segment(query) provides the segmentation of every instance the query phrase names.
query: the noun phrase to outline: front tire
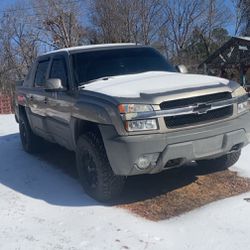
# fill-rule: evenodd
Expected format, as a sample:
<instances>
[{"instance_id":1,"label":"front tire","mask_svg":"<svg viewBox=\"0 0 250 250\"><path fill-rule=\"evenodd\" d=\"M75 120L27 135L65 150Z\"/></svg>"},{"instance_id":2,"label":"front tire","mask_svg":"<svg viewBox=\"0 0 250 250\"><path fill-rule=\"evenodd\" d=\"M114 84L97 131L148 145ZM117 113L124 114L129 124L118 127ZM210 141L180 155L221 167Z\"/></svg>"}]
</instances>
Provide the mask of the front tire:
<instances>
[{"instance_id":1,"label":"front tire","mask_svg":"<svg viewBox=\"0 0 250 250\"><path fill-rule=\"evenodd\" d=\"M205 160L201 160L197 161L198 164L205 167L209 167L218 169L223 170L227 169L235 164L239 159L241 154L241 150L227 154L215 159Z\"/></svg>"},{"instance_id":2,"label":"front tire","mask_svg":"<svg viewBox=\"0 0 250 250\"><path fill-rule=\"evenodd\" d=\"M99 201L105 202L113 200L118 197L121 193L123 189L125 182L125 177L121 176L115 175L109 163L103 143L101 137L97 133L89 132L88 134L80 136L77 143L76 156L77 169L78 171L80 181L86 193L95 199Z\"/></svg>"},{"instance_id":3,"label":"front tire","mask_svg":"<svg viewBox=\"0 0 250 250\"><path fill-rule=\"evenodd\" d=\"M29 153L34 153L38 151L38 148L41 141L39 137L35 135L32 131L27 118L23 115L22 114L19 118L19 129L22 145L25 151Z\"/></svg>"}]
</instances>

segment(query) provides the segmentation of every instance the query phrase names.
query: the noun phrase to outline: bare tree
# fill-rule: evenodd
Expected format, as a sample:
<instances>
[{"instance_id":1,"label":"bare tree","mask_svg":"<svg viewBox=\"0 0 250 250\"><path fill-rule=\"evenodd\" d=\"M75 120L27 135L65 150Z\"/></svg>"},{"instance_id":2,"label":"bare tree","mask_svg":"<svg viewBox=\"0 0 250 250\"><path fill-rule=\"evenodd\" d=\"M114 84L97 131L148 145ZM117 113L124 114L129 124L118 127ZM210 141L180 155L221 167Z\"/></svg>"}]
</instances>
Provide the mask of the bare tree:
<instances>
[{"instance_id":1,"label":"bare tree","mask_svg":"<svg viewBox=\"0 0 250 250\"><path fill-rule=\"evenodd\" d=\"M242 31L243 35L245 35L250 36L250 0L242 0L243 4L242 5L242 11L243 21L244 19L243 24L244 22L243 27L243 33Z\"/></svg>"},{"instance_id":2,"label":"bare tree","mask_svg":"<svg viewBox=\"0 0 250 250\"><path fill-rule=\"evenodd\" d=\"M11 89L15 80L22 79L27 72L31 64L37 56L39 45L39 32L33 28L32 24L34 20L33 19L34 17L29 14L24 7L24 1L21 5L17 3L12 7L6 10L0 19L0 47L2 48L0 54L0 59L1 63L0 70L0 80L2 88L7 88Z\"/></svg>"},{"instance_id":3,"label":"bare tree","mask_svg":"<svg viewBox=\"0 0 250 250\"><path fill-rule=\"evenodd\" d=\"M154 46L161 50L175 63L185 63L193 66L209 54L227 39L227 32L224 28L230 20L230 12L223 0L85 0L89 2L88 10L83 0L17 0L17 4L5 10L0 18L0 85L9 86L15 79L22 78L37 55L46 50L79 45L86 43L134 42ZM235 34L250 32L250 20L249 0L233 0L236 12ZM85 23L87 14L89 15L88 29Z\"/></svg>"},{"instance_id":4,"label":"bare tree","mask_svg":"<svg viewBox=\"0 0 250 250\"><path fill-rule=\"evenodd\" d=\"M234 13L235 13L233 20L233 25L234 23L235 29L234 34L237 35L243 34L244 35L250 35L250 0L231 0L233 4Z\"/></svg>"},{"instance_id":5,"label":"bare tree","mask_svg":"<svg viewBox=\"0 0 250 250\"><path fill-rule=\"evenodd\" d=\"M124 33L124 25L120 15L121 7L120 1L114 0L98 0L94 1L91 1L90 12L91 10L90 16L91 22L95 28L93 32L96 32L96 36L100 42L108 43L111 42L126 42L130 40L129 38L125 39L123 38L129 36L125 34Z\"/></svg>"},{"instance_id":6,"label":"bare tree","mask_svg":"<svg viewBox=\"0 0 250 250\"><path fill-rule=\"evenodd\" d=\"M91 21L94 26L95 34L100 37L100 42L133 42L147 44L151 44L157 37L160 29L165 22L163 18L162 5L162 0L97 0L95 2L91 1L92 5L91 10Z\"/></svg>"},{"instance_id":7,"label":"bare tree","mask_svg":"<svg viewBox=\"0 0 250 250\"><path fill-rule=\"evenodd\" d=\"M229 8L225 5L223 0L208 0L204 2L204 11L202 20L199 26L198 25L199 29L200 37L203 42L204 46L206 50L206 56L210 55L213 49L212 45L213 43L214 35L215 31L221 28L221 27L225 27L230 21L231 13ZM224 39L223 42L225 42Z\"/></svg>"},{"instance_id":8,"label":"bare tree","mask_svg":"<svg viewBox=\"0 0 250 250\"><path fill-rule=\"evenodd\" d=\"M243 1L241 0L230 0L232 1L233 9L234 10L233 13L234 13L233 18L234 31L234 35L238 35L240 32L240 31L243 21L242 9L244 9Z\"/></svg>"},{"instance_id":9,"label":"bare tree","mask_svg":"<svg viewBox=\"0 0 250 250\"><path fill-rule=\"evenodd\" d=\"M4 10L3 14L0 18L0 63L0 85L5 88L10 86L17 79L22 79L27 72L30 66L38 54L48 49L74 46L81 44L85 33L80 21L83 14L80 7L82 1L64 0L46 0L42 2L35 0L24 0L22 1L18 1L10 7Z\"/></svg>"},{"instance_id":10,"label":"bare tree","mask_svg":"<svg viewBox=\"0 0 250 250\"><path fill-rule=\"evenodd\" d=\"M194 68L194 64L198 64L200 59L209 56L215 48L215 40L220 44L222 44L227 36L222 28L228 23L230 13L222 0L166 0L164 8L165 18L168 22L162 27L160 35L165 53L171 58L174 63L184 63ZM198 51L202 54L194 57L193 53L197 53ZM220 34L222 35L220 40Z\"/></svg>"},{"instance_id":11,"label":"bare tree","mask_svg":"<svg viewBox=\"0 0 250 250\"><path fill-rule=\"evenodd\" d=\"M52 47L57 48L69 47L76 46L82 44L85 33L83 26L80 22L80 12L81 2L77 1L67 0L43 0L45 1L32 0L35 14L38 18L36 24L37 28L42 32L43 36L41 39L41 41Z\"/></svg>"},{"instance_id":12,"label":"bare tree","mask_svg":"<svg viewBox=\"0 0 250 250\"><path fill-rule=\"evenodd\" d=\"M140 39L143 43L147 45L152 44L152 42L156 40L159 35L160 29L167 24L169 18L165 19L165 18L163 10L163 1L159 0L140 0L142 1L138 1L139 6L138 10L138 18L140 22L140 27L141 39Z\"/></svg>"},{"instance_id":13,"label":"bare tree","mask_svg":"<svg viewBox=\"0 0 250 250\"><path fill-rule=\"evenodd\" d=\"M165 15L165 19L168 20L167 25L163 26L161 30L161 35L166 43L168 44L168 48L171 52L172 56L180 56L180 52L184 49L188 42L192 34L192 32L195 27L200 21L205 10L202 7L202 2L204 1L198 0L169 0L165 1L164 10Z\"/></svg>"}]
</instances>

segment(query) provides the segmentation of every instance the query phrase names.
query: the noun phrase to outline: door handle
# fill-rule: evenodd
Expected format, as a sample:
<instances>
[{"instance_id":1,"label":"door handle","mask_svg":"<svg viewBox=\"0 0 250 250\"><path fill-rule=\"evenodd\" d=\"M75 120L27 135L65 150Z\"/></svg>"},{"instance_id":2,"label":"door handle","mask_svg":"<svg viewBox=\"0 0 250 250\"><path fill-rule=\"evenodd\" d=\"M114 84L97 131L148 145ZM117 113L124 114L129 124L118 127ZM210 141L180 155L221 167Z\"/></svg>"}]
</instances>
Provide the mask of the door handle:
<instances>
[{"instance_id":1,"label":"door handle","mask_svg":"<svg viewBox=\"0 0 250 250\"><path fill-rule=\"evenodd\" d=\"M48 99L49 98L45 97L44 102L46 105L48 103Z\"/></svg>"}]
</instances>

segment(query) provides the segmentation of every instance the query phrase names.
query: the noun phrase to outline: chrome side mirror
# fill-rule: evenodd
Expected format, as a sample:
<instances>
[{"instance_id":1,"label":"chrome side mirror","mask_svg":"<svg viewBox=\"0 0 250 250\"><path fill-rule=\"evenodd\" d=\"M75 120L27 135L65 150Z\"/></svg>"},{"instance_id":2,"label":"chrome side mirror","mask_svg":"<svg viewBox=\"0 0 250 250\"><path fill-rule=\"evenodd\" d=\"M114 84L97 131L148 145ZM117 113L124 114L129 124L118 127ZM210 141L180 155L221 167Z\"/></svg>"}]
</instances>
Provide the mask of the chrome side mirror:
<instances>
[{"instance_id":1,"label":"chrome side mirror","mask_svg":"<svg viewBox=\"0 0 250 250\"><path fill-rule=\"evenodd\" d=\"M185 74L188 73L188 70L186 66L184 65L177 65L176 68L177 72Z\"/></svg>"},{"instance_id":2,"label":"chrome side mirror","mask_svg":"<svg viewBox=\"0 0 250 250\"><path fill-rule=\"evenodd\" d=\"M45 90L48 91L60 91L64 90L64 87L63 87L61 79L57 78L50 78L52 79L48 79L45 86Z\"/></svg>"}]
</instances>

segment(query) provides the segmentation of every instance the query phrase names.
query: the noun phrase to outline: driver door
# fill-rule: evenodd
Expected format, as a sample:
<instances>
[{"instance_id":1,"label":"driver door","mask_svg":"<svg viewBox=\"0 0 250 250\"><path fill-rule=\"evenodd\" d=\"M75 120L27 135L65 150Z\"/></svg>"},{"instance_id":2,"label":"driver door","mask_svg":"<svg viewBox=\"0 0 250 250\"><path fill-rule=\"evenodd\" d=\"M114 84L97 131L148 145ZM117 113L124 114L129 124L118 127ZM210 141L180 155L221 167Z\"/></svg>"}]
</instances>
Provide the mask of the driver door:
<instances>
[{"instance_id":1,"label":"driver door","mask_svg":"<svg viewBox=\"0 0 250 250\"><path fill-rule=\"evenodd\" d=\"M63 146L69 149L72 149L72 136L70 126L71 116L71 112L74 101L73 95L69 85L69 70L68 64L67 55L61 54L63 55L58 55L53 58L52 61L49 73L49 79L60 79L63 86L63 90L55 91L51 92L51 97L48 98L46 115L47 119L48 130L50 134L54 141Z\"/></svg>"}]
</instances>

